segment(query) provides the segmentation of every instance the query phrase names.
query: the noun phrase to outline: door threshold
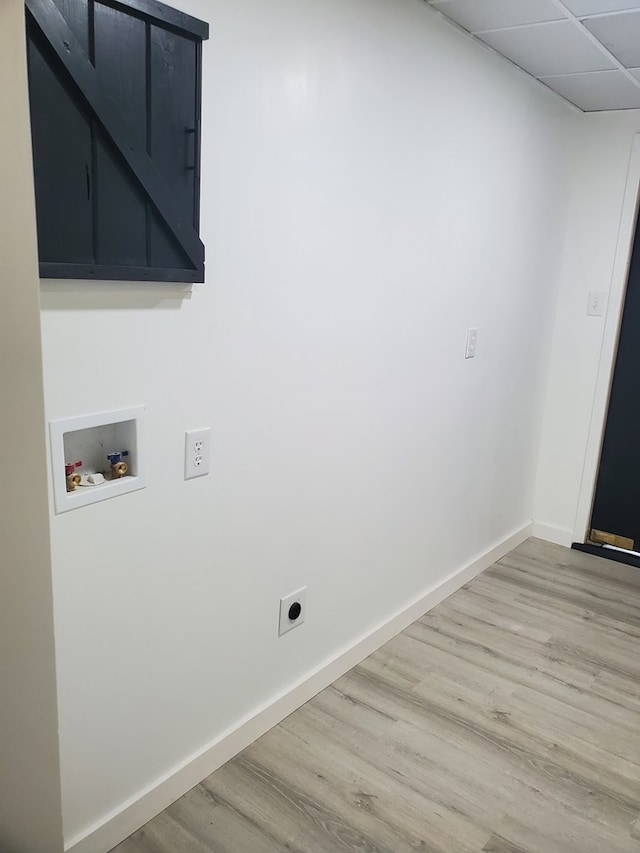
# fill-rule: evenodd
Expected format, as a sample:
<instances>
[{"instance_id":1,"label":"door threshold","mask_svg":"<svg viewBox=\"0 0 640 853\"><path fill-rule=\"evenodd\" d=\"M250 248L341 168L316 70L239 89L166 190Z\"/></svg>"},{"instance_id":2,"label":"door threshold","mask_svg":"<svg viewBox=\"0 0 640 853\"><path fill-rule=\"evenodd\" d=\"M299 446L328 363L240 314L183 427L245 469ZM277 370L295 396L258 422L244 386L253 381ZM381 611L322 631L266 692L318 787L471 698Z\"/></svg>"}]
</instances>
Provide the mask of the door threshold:
<instances>
[{"instance_id":1,"label":"door threshold","mask_svg":"<svg viewBox=\"0 0 640 853\"><path fill-rule=\"evenodd\" d=\"M620 552L620 553L632 555L640 559L640 552L631 549L627 549L621 548L617 546L606 544L602 544L604 548Z\"/></svg>"},{"instance_id":2,"label":"door threshold","mask_svg":"<svg viewBox=\"0 0 640 853\"><path fill-rule=\"evenodd\" d=\"M640 552L632 551L619 548L611 545L586 543L578 543L576 542L571 545L572 549L629 565L640 569Z\"/></svg>"}]
</instances>

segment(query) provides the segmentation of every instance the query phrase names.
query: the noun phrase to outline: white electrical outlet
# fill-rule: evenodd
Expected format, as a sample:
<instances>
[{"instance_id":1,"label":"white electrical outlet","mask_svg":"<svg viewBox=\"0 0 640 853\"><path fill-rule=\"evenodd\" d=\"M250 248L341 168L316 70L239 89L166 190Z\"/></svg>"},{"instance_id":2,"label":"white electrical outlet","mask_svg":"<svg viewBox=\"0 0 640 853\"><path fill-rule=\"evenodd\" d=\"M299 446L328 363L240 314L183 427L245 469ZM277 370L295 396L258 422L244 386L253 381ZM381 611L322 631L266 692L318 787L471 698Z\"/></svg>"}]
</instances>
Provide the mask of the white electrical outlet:
<instances>
[{"instance_id":1,"label":"white electrical outlet","mask_svg":"<svg viewBox=\"0 0 640 853\"><path fill-rule=\"evenodd\" d=\"M279 636L300 625L305 621L306 609L306 596L307 588L304 587L280 599L279 624Z\"/></svg>"},{"instance_id":2,"label":"white electrical outlet","mask_svg":"<svg viewBox=\"0 0 640 853\"><path fill-rule=\"evenodd\" d=\"M469 328L467 333L467 337L465 355L465 359L470 359L475 358L476 353L478 330L477 328Z\"/></svg>"},{"instance_id":3,"label":"white electrical outlet","mask_svg":"<svg viewBox=\"0 0 640 853\"><path fill-rule=\"evenodd\" d=\"M607 300L607 296L606 292L598 291L591 291L588 298L587 315L590 316L604 316Z\"/></svg>"},{"instance_id":4,"label":"white electrical outlet","mask_svg":"<svg viewBox=\"0 0 640 853\"><path fill-rule=\"evenodd\" d=\"M185 479L190 479L203 476L209 474L210 462L210 428L188 431L185 434Z\"/></svg>"}]
</instances>

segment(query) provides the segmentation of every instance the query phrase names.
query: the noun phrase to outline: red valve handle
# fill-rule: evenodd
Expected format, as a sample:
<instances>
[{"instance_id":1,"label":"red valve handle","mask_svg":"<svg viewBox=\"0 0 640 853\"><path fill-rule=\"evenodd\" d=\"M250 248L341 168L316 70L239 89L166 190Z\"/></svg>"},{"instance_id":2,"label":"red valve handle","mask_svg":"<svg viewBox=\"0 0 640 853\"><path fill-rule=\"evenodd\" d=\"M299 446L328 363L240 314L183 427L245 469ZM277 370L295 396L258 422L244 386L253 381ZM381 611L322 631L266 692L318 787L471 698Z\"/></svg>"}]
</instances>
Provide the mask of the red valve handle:
<instances>
[{"instance_id":1,"label":"red valve handle","mask_svg":"<svg viewBox=\"0 0 640 853\"><path fill-rule=\"evenodd\" d=\"M65 475L67 476L72 475L76 468L79 468L83 464L81 460L73 463L65 463Z\"/></svg>"}]
</instances>

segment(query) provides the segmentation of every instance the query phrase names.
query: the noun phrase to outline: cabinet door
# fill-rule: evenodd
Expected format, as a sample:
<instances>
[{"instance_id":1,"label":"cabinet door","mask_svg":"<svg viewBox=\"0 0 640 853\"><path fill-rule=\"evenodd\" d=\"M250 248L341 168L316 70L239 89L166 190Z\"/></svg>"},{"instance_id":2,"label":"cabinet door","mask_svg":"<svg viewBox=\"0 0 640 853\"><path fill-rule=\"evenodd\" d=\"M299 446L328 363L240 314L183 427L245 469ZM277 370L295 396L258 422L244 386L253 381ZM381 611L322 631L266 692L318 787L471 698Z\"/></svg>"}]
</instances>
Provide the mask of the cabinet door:
<instances>
[{"instance_id":1,"label":"cabinet door","mask_svg":"<svg viewBox=\"0 0 640 853\"><path fill-rule=\"evenodd\" d=\"M29 79L40 265L42 277L204 282L204 247L199 237L200 136L202 40L208 37L208 24L151 0L26 0Z\"/></svg>"}]
</instances>

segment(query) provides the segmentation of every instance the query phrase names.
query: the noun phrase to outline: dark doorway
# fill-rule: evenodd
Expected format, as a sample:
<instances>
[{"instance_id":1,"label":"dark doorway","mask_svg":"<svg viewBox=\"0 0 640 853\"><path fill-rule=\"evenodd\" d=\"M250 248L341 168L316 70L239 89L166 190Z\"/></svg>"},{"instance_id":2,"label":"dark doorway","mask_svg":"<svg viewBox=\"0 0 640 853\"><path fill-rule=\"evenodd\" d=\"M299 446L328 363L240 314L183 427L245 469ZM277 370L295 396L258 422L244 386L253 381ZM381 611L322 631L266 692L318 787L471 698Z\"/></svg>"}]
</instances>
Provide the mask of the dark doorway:
<instances>
[{"instance_id":1,"label":"dark doorway","mask_svg":"<svg viewBox=\"0 0 640 853\"><path fill-rule=\"evenodd\" d=\"M640 551L640 233L640 229L637 222L610 398L590 528L588 538L590 542L631 551Z\"/></svg>"}]
</instances>

